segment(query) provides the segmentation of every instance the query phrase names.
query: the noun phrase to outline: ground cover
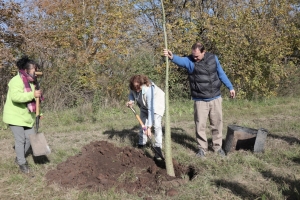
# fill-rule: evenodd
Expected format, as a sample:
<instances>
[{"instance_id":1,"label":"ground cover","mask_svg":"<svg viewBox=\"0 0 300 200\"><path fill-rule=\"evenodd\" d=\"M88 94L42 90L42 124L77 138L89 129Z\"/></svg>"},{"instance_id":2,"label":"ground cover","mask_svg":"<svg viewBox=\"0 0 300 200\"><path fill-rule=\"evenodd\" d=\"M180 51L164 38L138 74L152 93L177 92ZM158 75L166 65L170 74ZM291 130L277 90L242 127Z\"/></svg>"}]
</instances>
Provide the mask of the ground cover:
<instances>
[{"instance_id":1,"label":"ground cover","mask_svg":"<svg viewBox=\"0 0 300 200\"><path fill-rule=\"evenodd\" d=\"M10 130L1 123L0 134L0 199L166 199L299 199L300 183L300 137L299 110L300 106L298 98L279 98L270 100L254 101L237 100L231 101L224 99L223 104L224 125L223 138L225 139L228 125L233 124L256 129L261 128L267 129L269 133L265 145L265 152L256 154L251 151L240 150L228 154L224 160L209 150L206 160L198 159L195 156L197 149L194 136L193 101L183 101L173 102L170 107L172 143L172 155L178 166L176 177L168 177L163 166L152 159L153 153L149 145L144 151L137 148L138 123L128 108L121 107L100 109L98 113L91 114L91 106L87 105L76 109L49 113L45 113L45 118L41 120L40 129L46 136L51 149L52 153L44 159L38 159L29 155L27 159L33 171L33 176L25 176L20 173L14 162L13 138ZM210 132L207 128L207 133L210 140ZM74 168L75 173L71 173Z\"/></svg>"}]
</instances>

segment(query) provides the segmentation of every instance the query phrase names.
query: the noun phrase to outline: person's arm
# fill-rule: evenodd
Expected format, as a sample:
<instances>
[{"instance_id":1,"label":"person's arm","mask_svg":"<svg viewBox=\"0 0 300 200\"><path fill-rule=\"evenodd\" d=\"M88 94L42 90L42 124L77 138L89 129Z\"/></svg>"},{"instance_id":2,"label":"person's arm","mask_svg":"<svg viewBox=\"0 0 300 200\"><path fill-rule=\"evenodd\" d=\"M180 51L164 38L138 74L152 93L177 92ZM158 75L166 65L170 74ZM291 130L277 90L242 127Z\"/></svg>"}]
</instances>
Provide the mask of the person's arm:
<instances>
[{"instance_id":1,"label":"person's arm","mask_svg":"<svg viewBox=\"0 0 300 200\"><path fill-rule=\"evenodd\" d=\"M132 91L131 89L128 97L129 100L126 104L127 107L131 106L130 107L134 105L134 100L135 102L134 96Z\"/></svg>"},{"instance_id":2,"label":"person's arm","mask_svg":"<svg viewBox=\"0 0 300 200\"><path fill-rule=\"evenodd\" d=\"M216 55L215 58L217 66L217 69L218 75L223 84L230 90L233 90L233 86L231 82L230 81L222 68L220 63Z\"/></svg>"},{"instance_id":3,"label":"person's arm","mask_svg":"<svg viewBox=\"0 0 300 200\"><path fill-rule=\"evenodd\" d=\"M132 90L131 89L128 97L129 101L134 101L135 100L134 97Z\"/></svg>"},{"instance_id":4,"label":"person's arm","mask_svg":"<svg viewBox=\"0 0 300 200\"><path fill-rule=\"evenodd\" d=\"M24 103L32 101L35 97L34 96L34 91L28 92L24 92L24 87L23 83L19 81L16 79L12 79L12 80L9 84L9 93L11 98L13 102L20 103Z\"/></svg>"},{"instance_id":5,"label":"person's arm","mask_svg":"<svg viewBox=\"0 0 300 200\"><path fill-rule=\"evenodd\" d=\"M188 74L189 73L191 74L194 70L194 64L190 59L189 57L181 57L174 54L173 57L173 59L171 61L180 67L182 67L188 70Z\"/></svg>"}]
</instances>

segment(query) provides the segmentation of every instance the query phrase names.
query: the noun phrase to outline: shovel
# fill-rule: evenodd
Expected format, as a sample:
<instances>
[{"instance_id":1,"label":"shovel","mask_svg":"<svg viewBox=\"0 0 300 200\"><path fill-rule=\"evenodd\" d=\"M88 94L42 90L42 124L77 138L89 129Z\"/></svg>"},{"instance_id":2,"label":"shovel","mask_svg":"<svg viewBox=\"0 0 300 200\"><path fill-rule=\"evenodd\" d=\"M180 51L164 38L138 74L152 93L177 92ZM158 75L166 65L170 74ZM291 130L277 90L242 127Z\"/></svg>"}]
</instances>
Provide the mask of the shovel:
<instances>
[{"instance_id":1,"label":"shovel","mask_svg":"<svg viewBox=\"0 0 300 200\"><path fill-rule=\"evenodd\" d=\"M40 99L38 98L36 98L36 119L35 123L36 127L36 133L32 134L29 135L29 137L33 153L34 156L38 156L47 155L51 153L51 151L48 145L45 137L43 133L38 133L39 126L39 122L40 116L39 109ZM39 84L36 77L35 76L36 90L39 90Z\"/></svg>"},{"instance_id":2,"label":"shovel","mask_svg":"<svg viewBox=\"0 0 300 200\"><path fill-rule=\"evenodd\" d=\"M148 138L150 142L150 147L151 145L152 151L153 149L155 153L156 152L159 157L164 161L165 161L165 160L162 154L156 149L154 147L151 141L152 141L150 137L147 135ZM144 127L144 124L139 116L136 112L133 107L129 106L128 106L132 111L136 117L142 127Z\"/></svg>"}]
</instances>

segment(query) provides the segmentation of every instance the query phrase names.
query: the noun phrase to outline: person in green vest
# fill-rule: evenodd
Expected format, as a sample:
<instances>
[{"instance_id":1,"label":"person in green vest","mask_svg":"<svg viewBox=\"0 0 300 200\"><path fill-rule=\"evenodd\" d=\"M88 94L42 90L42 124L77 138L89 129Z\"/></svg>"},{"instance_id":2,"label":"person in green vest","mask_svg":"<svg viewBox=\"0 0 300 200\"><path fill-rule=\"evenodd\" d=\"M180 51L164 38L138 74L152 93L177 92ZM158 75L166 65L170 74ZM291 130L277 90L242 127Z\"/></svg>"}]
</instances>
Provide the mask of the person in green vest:
<instances>
[{"instance_id":1,"label":"person in green vest","mask_svg":"<svg viewBox=\"0 0 300 200\"><path fill-rule=\"evenodd\" d=\"M30 172L25 156L26 153L30 147L29 135L35 133L34 127L36 106L35 102L35 98L41 97L41 90L35 90L34 80L37 63L30 59L26 56L24 56L15 63L19 69L18 74L11 79L8 84L8 90L4 107L3 114L3 119L4 123L8 124L14 136L15 142L15 148L16 156L15 161L19 166L21 172L26 173Z\"/></svg>"}]
</instances>

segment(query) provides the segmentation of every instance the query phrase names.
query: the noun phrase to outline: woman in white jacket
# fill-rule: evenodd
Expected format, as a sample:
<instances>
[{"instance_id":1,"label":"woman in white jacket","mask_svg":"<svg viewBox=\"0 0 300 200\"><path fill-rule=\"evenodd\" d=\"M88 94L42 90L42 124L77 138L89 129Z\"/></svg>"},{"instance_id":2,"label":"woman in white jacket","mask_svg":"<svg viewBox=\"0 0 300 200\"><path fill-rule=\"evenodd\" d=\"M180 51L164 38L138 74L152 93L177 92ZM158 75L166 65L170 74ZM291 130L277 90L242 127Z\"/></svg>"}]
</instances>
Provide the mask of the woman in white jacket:
<instances>
[{"instance_id":1,"label":"woman in white jacket","mask_svg":"<svg viewBox=\"0 0 300 200\"><path fill-rule=\"evenodd\" d=\"M145 126L146 127L141 127L139 135L139 140L138 147L143 148L147 141L147 134L150 138L152 134L151 131L152 126L154 126L155 140L154 148L161 154L162 144L162 125L161 121L164 114L165 108L165 93L157 86L145 75L135 75L130 78L129 85L130 89L129 100L126 105L131 107L136 102L140 109L140 117ZM155 155L156 160L161 158L157 155Z\"/></svg>"}]
</instances>

